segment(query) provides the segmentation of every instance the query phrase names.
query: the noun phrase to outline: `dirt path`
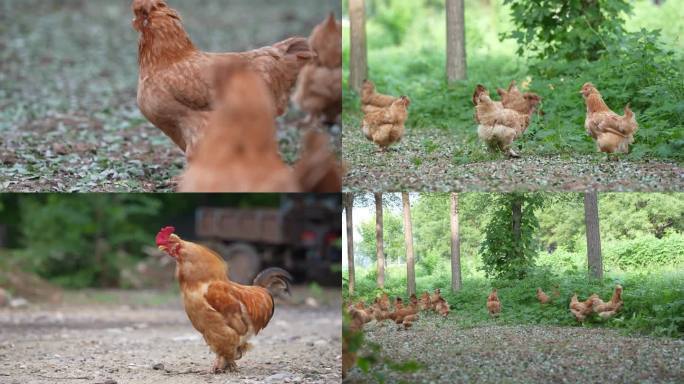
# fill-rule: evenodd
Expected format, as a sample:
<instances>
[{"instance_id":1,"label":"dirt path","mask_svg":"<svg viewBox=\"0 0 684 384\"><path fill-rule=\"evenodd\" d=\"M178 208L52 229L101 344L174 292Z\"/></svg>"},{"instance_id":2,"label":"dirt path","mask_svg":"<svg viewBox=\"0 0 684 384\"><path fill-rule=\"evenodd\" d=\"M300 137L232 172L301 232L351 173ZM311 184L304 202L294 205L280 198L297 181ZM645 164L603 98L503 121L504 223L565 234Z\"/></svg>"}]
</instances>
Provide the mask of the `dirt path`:
<instances>
[{"instance_id":1,"label":"dirt path","mask_svg":"<svg viewBox=\"0 0 684 384\"><path fill-rule=\"evenodd\" d=\"M199 334L192 327L179 303L161 306L115 305L66 305L48 308L31 308L24 310L0 309L0 383L34 384L51 383L79 384L88 383L172 383L338 383L341 379L340 341L341 319L338 302L331 301L317 308L303 304L296 305L278 304L273 318L267 328L251 340L255 348L238 361L239 372L217 375L207 374L214 358Z\"/></svg>"},{"instance_id":2,"label":"dirt path","mask_svg":"<svg viewBox=\"0 0 684 384\"><path fill-rule=\"evenodd\" d=\"M421 319L408 331L398 331L393 324L379 325L371 322L365 329L366 340L382 345L382 354L396 362L415 360L423 364L423 368L415 373L401 374L389 371L384 366L378 371L385 374L389 383L403 380L410 382L453 383L469 382L488 383L535 383L539 382L568 383L684 383L684 340L623 336L612 330L575 327L529 326L504 326L490 325L467 329L453 327L451 323L431 314L427 319ZM370 380L356 367L350 375L349 382L364 382Z\"/></svg>"},{"instance_id":3,"label":"dirt path","mask_svg":"<svg viewBox=\"0 0 684 384\"><path fill-rule=\"evenodd\" d=\"M380 153L375 145L365 139L356 129L346 129L343 138L343 155L349 170L345 180L345 188L350 191L490 191L505 192L527 190L562 191L581 191L592 189L603 191L684 191L684 167L675 163L651 160L638 162L626 160L606 161L605 154L564 154L540 155L525 147L520 151L521 159L506 159L501 155L488 153L480 143L474 142L472 137L465 140L447 131L426 129L407 133L406 137L388 153Z\"/></svg>"}]
</instances>

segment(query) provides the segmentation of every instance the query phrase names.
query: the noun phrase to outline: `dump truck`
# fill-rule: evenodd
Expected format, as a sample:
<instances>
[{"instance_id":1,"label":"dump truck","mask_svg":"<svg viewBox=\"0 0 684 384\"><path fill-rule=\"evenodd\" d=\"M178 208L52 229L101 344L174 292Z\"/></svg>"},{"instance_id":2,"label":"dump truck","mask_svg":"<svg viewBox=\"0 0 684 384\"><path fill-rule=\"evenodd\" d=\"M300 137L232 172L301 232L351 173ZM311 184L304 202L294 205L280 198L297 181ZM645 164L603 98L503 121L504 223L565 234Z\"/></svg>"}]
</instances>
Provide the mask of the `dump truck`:
<instances>
[{"instance_id":1,"label":"dump truck","mask_svg":"<svg viewBox=\"0 0 684 384\"><path fill-rule=\"evenodd\" d=\"M196 235L200 242L217 251L228 262L230 279L245 284L250 284L258 272L267 267L275 266L287 269L294 277L296 282L313 281L323 285L341 286L341 207L338 195L285 195L282 200L281 207L273 209L251 209L204 207L197 208L195 220Z\"/></svg>"}]
</instances>

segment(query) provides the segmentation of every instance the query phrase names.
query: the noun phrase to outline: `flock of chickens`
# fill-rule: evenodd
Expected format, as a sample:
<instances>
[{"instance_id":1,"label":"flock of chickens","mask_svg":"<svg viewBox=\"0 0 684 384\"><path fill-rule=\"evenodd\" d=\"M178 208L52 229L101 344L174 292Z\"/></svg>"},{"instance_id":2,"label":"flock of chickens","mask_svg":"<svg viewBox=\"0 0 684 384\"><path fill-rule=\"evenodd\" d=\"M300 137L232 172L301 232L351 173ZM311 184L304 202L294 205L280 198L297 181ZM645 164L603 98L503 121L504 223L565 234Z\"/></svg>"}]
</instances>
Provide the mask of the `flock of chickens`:
<instances>
[{"instance_id":1,"label":"flock of chickens","mask_svg":"<svg viewBox=\"0 0 684 384\"><path fill-rule=\"evenodd\" d=\"M316 27L309 38L293 37L269 46L246 52L232 53L205 53L195 47L183 26L178 12L168 6L165 0L133 0L132 7L134 15L133 26L139 33L139 80L137 101L142 114L154 125L160 129L186 154L189 166L179 182L179 190L186 192L340 192L342 168L329 146L329 135L312 130L304 137L300 159L292 169L279 155L276 133L276 117L284 115L291 100L308 114L307 125L337 122L342 111L341 96L341 24L332 15Z\"/></svg>"},{"instance_id":2,"label":"flock of chickens","mask_svg":"<svg viewBox=\"0 0 684 384\"><path fill-rule=\"evenodd\" d=\"M418 318L419 311L434 311L445 317L449 314L450 308L448 303L441 295L440 289L436 288L432 296L425 291L419 300L414 293L409 297L409 306L404 306L402 298L396 297L393 311L390 307L390 301L387 293L383 293L380 297L376 297L371 305L367 307L363 301L347 305L346 310L350 318L349 329L350 333L362 332L365 324L373 320L379 323L388 320L393 321L398 325L398 329L409 329ZM623 288L618 283L611 298L608 302L604 302L597 294L593 294L584 302L578 301L577 293L572 296L569 307L570 312L578 322L584 322L590 315L595 314L604 320L613 317L623 307L622 294ZM495 287L488 296L486 302L486 307L491 317L498 317L502 310L502 305ZM356 363L356 353L350 351L347 340L343 337L343 378L350 368ZM542 306L550 303L554 300L540 288L536 288L536 296ZM557 286L551 294L557 298L561 296Z\"/></svg>"},{"instance_id":3,"label":"flock of chickens","mask_svg":"<svg viewBox=\"0 0 684 384\"><path fill-rule=\"evenodd\" d=\"M486 87L480 84L477 85L471 101L475 107L475 120L478 125L478 135L491 151L499 151L511 157L520 157L512 148L513 142L527 130L535 113L542 113L539 109L542 99L539 95L530 92L522 93L513 80L507 89L497 88L501 101L492 100ZM596 142L598 151L606 153L628 153L630 144L634 142L634 135L638 129L635 116L628 104L624 109L624 116L618 115L607 106L597 88L592 83L585 83L580 92L585 100L587 111L585 122L586 131ZM405 96L397 98L377 93L374 84L368 80L363 83L361 94L361 107L363 114L362 130L365 136L379 146L383 153L389 145L399 142L404 134L410 100Z\"/></svg>"}]
</instances>

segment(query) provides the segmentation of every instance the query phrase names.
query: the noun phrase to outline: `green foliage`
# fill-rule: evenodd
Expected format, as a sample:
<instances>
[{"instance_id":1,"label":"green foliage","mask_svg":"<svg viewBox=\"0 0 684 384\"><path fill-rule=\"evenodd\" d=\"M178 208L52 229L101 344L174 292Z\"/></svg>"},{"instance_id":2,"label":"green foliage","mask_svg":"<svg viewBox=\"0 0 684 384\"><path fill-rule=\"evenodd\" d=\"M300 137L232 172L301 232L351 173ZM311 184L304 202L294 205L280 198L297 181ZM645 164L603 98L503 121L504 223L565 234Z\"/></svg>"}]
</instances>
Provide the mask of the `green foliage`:
<instances>
[{"instance_id":1,"label":"green foliage","mask_svg":"<svg viewBox=\"0 0 684 384\"><path fill-rule=\"evenodd\" d=\"M492 214L485 230L485 238L481 246L480 252L483 262L483 269L488 277L519 279L524 277L529 269L533 265L536 249L535 232L539 225L535 213L543 204L543 198L541 194L515 194L501 194L494 197ZM520 233L516 234L513 229L512 208L517 205L521 206Z\"/></svg>"},{"instance_id":2,"label":"green foliage","mask_svg":"<svg viewBox=\"0 0 684 384\"><path fill-rule=\"evenodd\" d=\"M385 257L388 262L397 262L404 258L405 260L405 243L403 235L403 219L401 215L386 208L383 213L383 246ZM376 260L376 246L375 235L376 237L375 217L373 219L360 224L359 229L361 236L361 241L358 248L358 253L374 261Z\"/></svg>"},{"instance_id":3,"label":"green foliage","mask_svg":"<svg viewBox=\"0 0 684 384\"><path fill-rule=\"evenodd\" d=\"M555 0L504 0L504 4L509 4L511 8L511 16L516 29L502 36L515 39L519 45L518 54L522 56L528 51L536 53L538 58L563 58L567 60L587 59L593 61L597 60L601 51L620 37L625 29L623 16L631 12L631 3L626 0L581 0L577 1Z\"/></svg>"},{"instance_id":4,"label":"green foliage","mask_svg":"<svg viewBox=\"0 0 684 384\"><path fill-rule=\"evenodd\" d=\"M449 290L450 280L448 273L435 274L431 276L417 275L417 291L421 292L440 287L453 312L447 321L457 327L472 327L494 322L498 324L534 324L564 326L579 326L568 309L571 296L576 292L581 299L595 293L607 301L612 294L615 284L621 284L624 289L623 295L624 307L613 319L605 320L592 316L582 325L589 328L600 327L623 329L627 332L679 338L684 336L684 274L681 269L653 268L632 271L620 274L612 274L603 280L587 279L585 270L579 271L543 267L534 269L523 280L489 280L466 271L461 291L454 293ZM369 302L379 294L362 268L357 278L357 291L355 298ZM391 296L405 296L405 274L397 270L387 274L385 291ZM497 287L503 310L501 314L495 321L489 317L485 304L486 298L493 287ZM551 296L555 285L559 287L560 297L553 297L550 304L541 306L536 297L536 288L540 287ZM346 297L348 291L342 291Z\"/></svg>"},{"instance_id":5,"label":"green foliage","mask_svg":"<svg viewBox=\"0 0 684 384\"><path fill-rule=\"evenodd\" d=\"M44 203L36 200L23 200L21 208L22 214L22 232L25 249L24 253L39 275L50 279L66 287L79 288L90 286L112 286L118 284L118 273L121 265L125 265L128 259L138 257L141 247L149 242L153 234L135 219L145 216L156 214L159 204L156 200L140 195L91 195L75 196L48 195Z\"/></svg>"},{"instance_id":6,"label":"green foliage","mask_svg":"<svg viewBox=\"0 0 684 384\"><path fill-rule=\"evenodd\" d=\"M684 160L684 100L684 61L681 54L673 54L667 47L681 48L684 39L678 39L683 28L679 22L684 8L665 3L666 9L637 3L635 15L628 16L621 9L630 6L625 0L596 0L601 14L589 14L573 19L569 18L584 1L565 2L571 10L561 19L573 23L582 23L574 29L567 25L558 27L562 33L549 35L556 28L549 24L543 35L536 26L541 17L546 22L549 12L560 11L560 0L515 1L503 6L496 0L489 7L477 2L466 2L466 41L468 56L468 79L450 86L444 81L445 46L444 13L427 6L417 10L405 29L401 45L392 44L372 14L368 21L369 76L382 92L398 95L405 94L412 98L407 130L422 140L423 133L431 129L437 134L447 136L443 143L454 144L444 149L456 164L489 161L498 158L486 151L477 138L470 99L475 86L480 82L491 89L507 85L513 78L524 85L525 90L538 93L543 97L544 116L535 118L527 132L515 145L526 153L540 155L553 154L590 155L596 152L595 145L584 129L585 107L579 91L584 82L591 81L598 87L609 107L620 114L627 103L631 103L640 127L627 159L638 161L650 158ZM567 39L568 43L550 43L550 47L564 51L550 56L528 60L516 54L515 49L528 49L524 45L515 47L515 39L498 40L499 34L510 35L514 31L529 36L539 36L545 39ZM343 124L353 129L360 126L360 114L357 96L345 88ZM519 26L511 12L514 4L534 4L543 2L545 6L524 8L535 16L523 22L532 25L530 32ZM414 152L412 162L423 166L431 161L432 146L428 142L423 151ZM606 21L593 33L585 22L595 23L602 18ZM347 38L343 42L345 59L349 59L349 44ZM654 25L663 29L663 38L653 31ZM391 6L404 6L402 1L393 1ZM345 147L345 151L353 154L358 149ZM533 51L543 55L545 46ZM599 49L588 49L592 44L600 44ZM625 27L614 27L623 23L620 19L626 20ZM643 32L637 26L649 27ZM597 43L599 37L605 44ZM436 180L431 185L440 186Z\"/></svg>"},{"instance_id":7,"label":"green foliage","mask_svg":"<svg viewBox=\"0 0 684 384\"><path fill-rule=\"evenodd\" d=\"M680 265L684 266L684 235L678 234L673 234L660 239L649 236L645 236L623 241L607 243L604 248L604 262L610 265L616 266L624 270L637 270L641 268L652 266L667 266Z\"/></svg>"}]
</instances>

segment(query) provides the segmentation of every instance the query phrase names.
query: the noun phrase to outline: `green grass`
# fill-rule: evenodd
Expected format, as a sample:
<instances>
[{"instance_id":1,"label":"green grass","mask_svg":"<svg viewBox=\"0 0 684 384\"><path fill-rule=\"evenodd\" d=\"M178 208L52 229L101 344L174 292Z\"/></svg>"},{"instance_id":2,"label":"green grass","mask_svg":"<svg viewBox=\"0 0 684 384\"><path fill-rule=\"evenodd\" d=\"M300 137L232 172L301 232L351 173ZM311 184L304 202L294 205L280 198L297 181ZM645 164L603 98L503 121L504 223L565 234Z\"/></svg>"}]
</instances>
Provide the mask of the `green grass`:
<instances>
[{"instance_id":1,"label":"green grass","mask_svg":"<svg viewBox=\"0 0 684 384\"><path fill-rule=\"evenodd\" d=\"M450 266L443 261L432 275L426 275L419 264L416 278L417 292L430 291L440 287L452 310L446 322L459 327L474 327L492 323L499 324L533 324L563 326L579 326L567 308L571 297L576 292L581 300L596 292L606 301L610 298L615 284L621 284L624 288L623 298L624 304L623 310L614 318L607 320L592 317L581 326L588 327L602 327L620 329L628 333L675 337L684 337L684 270L679 266L653 267L642 271L630 270L608 269L603 280L588 279L583 270L550 268L542 266L522 280L489 280L477 269L479 262L465 258L462 265L463 281L462 289L456 293L450 292ZM376 288L376 276L374 268L356 268L356 294L353 299L369 302L381 291ZM406 270L403 266L389 266L386 270L385 291L392 296L406 297ZM487 297L493 287L497 287L502 306L502 313L497 319L490 318L485 305ZM551 304L541 306L536 297L536 288L541 287L549 296L557 283L560 287L560 297L554 299ZM346 286L343 294L348 295ZM347 276L345 271L345 285Z\"/></svg>"}]
</instances>

